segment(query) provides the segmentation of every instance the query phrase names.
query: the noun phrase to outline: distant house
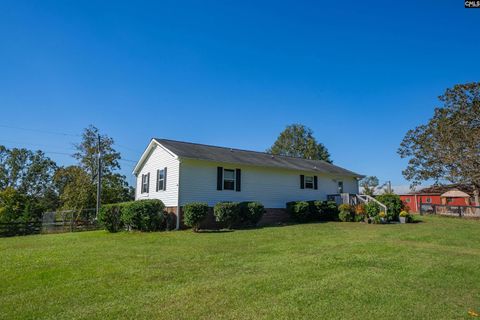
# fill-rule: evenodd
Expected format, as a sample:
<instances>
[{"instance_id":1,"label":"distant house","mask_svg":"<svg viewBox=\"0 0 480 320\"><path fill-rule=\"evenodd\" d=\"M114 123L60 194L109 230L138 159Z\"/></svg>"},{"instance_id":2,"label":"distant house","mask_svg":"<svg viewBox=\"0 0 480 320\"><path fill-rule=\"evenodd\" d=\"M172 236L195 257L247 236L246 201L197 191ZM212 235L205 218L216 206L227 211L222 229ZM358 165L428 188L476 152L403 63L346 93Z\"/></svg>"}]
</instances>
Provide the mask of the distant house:
<instances>
[{"instance_id":1,"label":"distant house","mask_svg":"<svg viewBox=\"0 0 480 320\"><path fill-rule=\"evenodd\" d=\"M346 193L355 194L359 193L358 182L362 175L323 161L273 155L261 152L243 150L163 139L152 139L132 172L137 177L135 199L161 199L165 204L168 211L177 215L177 227L179 227L181 218L178 213L183 205L193 202L206 202L210 207L221 201L260 201L268 211L264 218L273 221L285 218L284 210L286 202L298 200L325 200L328 195Z\"/></svg>"},{"instance_id":2,"label":"distant house","mask_svg":"<svg viewBox=\"0 0 480 320\"><path fill-rule=\"evenodd\" d=\"M412 212L419 212L420 204L431 204L459 206L475 205L473 192L473 188L469 186L460 184L433 186L409 193L400 195L401 200L407 205Z\"/></svg>"}]
</instances>

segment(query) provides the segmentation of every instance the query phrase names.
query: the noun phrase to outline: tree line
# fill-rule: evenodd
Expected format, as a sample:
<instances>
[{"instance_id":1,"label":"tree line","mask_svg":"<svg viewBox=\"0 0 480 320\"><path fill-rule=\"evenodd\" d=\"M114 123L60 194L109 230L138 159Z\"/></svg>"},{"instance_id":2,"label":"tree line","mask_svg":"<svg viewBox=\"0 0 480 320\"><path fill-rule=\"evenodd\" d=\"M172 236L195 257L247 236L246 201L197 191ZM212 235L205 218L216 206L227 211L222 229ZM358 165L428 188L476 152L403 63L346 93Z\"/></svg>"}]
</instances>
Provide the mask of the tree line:
<instances>
[{"instance_id":1,"label":"tree line","mask_svg":"<svg viewBox=\"0 0 480 320\"><path fill-rule=\"evenodd\" d=\"M85 209L95 207L96 199L96 181L98 173L97 162L98 149L101 155L102 185L101 202L106 203L114 203L132 200L134 196L134 188L128 185L125 175L119 174L121 155L114 147L114 140L106 134L101 134L96 126L89 126L83 130L80 143L74 145L75 151L72 155L77 161L76 165L60 166L41 150L34 151L23 148L10 148L0 145L0 220L12 221L17 219L26 220L38 218L41 213L46 211L67 210L76 210L80 212Z\"/></svg>"}]
</instances>

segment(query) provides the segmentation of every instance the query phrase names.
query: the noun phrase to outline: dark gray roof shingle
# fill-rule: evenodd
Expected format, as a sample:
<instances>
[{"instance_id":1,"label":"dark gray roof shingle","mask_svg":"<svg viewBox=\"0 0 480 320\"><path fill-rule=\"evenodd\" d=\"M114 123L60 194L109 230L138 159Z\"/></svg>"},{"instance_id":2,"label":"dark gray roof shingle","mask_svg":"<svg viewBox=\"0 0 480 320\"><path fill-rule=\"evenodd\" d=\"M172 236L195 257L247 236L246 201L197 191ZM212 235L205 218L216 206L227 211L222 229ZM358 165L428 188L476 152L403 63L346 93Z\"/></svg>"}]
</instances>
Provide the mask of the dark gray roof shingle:
<instances>
[{"instance_id":1,"label":"dark gray roof shingle","mask_svg":"<svg viewBox=\"0 0 480 320\"><path fill-rule=\"evenodd\" d=\"M292 157L273 155L262 152L244 150L222 147L194 143L155 138L156 141L180 157L184 158L213 161L217 162L248 165L266 167L272 167L288 169L323 173L327 174L359 177L363 177L362 175L328 163L320 160L311 160Z\"/></svg>"}]
</instances>

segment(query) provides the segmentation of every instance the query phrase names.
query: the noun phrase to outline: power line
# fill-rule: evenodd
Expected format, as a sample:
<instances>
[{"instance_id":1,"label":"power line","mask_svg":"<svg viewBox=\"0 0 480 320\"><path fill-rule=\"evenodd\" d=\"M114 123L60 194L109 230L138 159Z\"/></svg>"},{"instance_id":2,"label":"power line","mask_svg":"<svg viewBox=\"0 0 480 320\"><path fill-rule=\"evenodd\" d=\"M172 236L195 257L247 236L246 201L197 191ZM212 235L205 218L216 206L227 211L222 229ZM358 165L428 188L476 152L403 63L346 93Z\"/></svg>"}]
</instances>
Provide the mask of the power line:
<instances>
[{"instance_id":1,"label":"power line","mask_svg":"<svg viewBox=\"0 0 480 320\"><path fill-rule=\"evenodd\" d=\"M1 141L8 144L22 145L32 147L38 148L38 147L42 148L45 147L49 148L50 147L57 148L57 146L55 146L44 144L39 144L27 142L16 141L12 140L0 139L0 141ZM64 150L75 151L75 149L71 148L67 149L62 149ZM13 147L17 147L17 148L19 147L15 146ZM62 148L64 147L59 147Z\"/></svg>"},{"instance_id":2,"label":"power line","mask_svg":"<svg viewBox=\"0 0 480 320\"><path fill-rule=\"evenodd\" d=\"M26 128L13 126L7 125L0 125L0 127L5 128L11 129L28 131L49 134L67 136L73 136L77 137L81 136L80 134L76 134L68 133L53 131L38 129Z\"/></svg>"}]
</instances>

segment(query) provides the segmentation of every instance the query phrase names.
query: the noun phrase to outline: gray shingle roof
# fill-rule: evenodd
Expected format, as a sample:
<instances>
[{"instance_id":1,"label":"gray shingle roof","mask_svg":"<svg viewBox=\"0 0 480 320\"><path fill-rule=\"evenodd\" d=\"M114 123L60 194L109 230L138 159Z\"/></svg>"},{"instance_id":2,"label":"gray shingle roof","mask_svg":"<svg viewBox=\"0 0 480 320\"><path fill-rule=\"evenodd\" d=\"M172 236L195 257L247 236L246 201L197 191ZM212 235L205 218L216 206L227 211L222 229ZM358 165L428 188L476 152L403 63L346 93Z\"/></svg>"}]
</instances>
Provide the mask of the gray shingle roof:
<instances>
[{"instance_id":1,"label":"gray shingle roof","mask_svg":"<svg viewBox=\"0 0 480 320\"><path fill-rule=\"evenodd\" d=\"M194 143L155 138L156 141L180 157L185 158L212 161L224 163L240 164L265 167L272 167L329 174L346 176L363 177L362 175L328 163L320 160L311 160L292 157L273 155L262 152L244 150L222 147Z\"/></svg>"}]
</instances>

